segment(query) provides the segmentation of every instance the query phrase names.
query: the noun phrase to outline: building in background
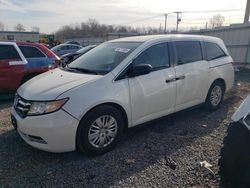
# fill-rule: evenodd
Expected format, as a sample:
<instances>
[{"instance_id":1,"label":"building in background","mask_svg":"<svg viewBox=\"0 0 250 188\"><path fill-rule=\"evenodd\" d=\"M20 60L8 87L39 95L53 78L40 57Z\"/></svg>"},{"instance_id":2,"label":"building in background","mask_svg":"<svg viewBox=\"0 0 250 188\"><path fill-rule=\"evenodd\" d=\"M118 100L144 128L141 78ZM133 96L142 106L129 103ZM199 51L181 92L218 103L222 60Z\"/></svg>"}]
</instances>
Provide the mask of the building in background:
<instances>
[{"instance_id":1,"label":"building in background","mask_svg":"<svg viewBox=\"0 0 250 188\"><path fill-rule=\"evenodd\" d=\"M9 41L26 42L38 42L39 40L39 33L37 32L26 32L10 31L0 31L0 41Z\"/></svg>"}]
</instances>

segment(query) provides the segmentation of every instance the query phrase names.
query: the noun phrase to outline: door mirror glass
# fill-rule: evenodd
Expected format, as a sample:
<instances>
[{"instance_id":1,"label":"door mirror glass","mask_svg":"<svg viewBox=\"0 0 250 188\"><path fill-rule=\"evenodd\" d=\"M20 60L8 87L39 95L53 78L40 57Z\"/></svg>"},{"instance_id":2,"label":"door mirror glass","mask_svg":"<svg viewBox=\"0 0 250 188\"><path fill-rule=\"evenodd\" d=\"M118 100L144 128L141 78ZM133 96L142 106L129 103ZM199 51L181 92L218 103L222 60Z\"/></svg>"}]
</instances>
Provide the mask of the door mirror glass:
<instances>
[{"instance_id":1,"label":"door mirror glass","mask_svg":"<svg viewBox=\"0 0 250 188\"><path fill-rule=\"evenodd\" d=\"M133 77L142 75L149 74L152 70L152 66L149 64L141 64L133 66L129 69L128 74L129 77Z\"/></svg>"}]
</instances>

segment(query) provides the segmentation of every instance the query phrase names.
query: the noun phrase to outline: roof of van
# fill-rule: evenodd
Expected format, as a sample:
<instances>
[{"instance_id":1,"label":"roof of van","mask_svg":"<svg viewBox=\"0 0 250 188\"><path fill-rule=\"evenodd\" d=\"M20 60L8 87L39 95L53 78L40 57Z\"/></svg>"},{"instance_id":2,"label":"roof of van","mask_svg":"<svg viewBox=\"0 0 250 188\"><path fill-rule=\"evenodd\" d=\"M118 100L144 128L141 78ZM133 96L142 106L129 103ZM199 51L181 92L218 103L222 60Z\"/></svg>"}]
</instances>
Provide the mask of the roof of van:
<instances>
[{"instance_id":1,"label":"roof of van","mask_svg":"<svg viewBox=\"0 0 250 188\"><path fill-rule=\"evenodd\" d=\"M209 36L199 35L180 34L179 34L167 34L163 35L153 35L135 36L129 37L112 40L112 42L144 42L153 40L166 39L179 39L188 40L192 39L197 40L207 40L216 41L221 40L218 38Z\"/></svg>"}]
</instances>

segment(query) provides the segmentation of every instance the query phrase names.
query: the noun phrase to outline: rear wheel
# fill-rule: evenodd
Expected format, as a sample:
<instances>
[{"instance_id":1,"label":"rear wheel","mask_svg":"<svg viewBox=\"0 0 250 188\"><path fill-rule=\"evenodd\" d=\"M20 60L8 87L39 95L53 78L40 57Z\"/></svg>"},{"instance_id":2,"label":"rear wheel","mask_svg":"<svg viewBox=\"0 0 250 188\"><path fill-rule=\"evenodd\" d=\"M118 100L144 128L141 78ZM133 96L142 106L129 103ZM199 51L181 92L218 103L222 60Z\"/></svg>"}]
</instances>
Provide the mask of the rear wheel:
<instances>
[{"instance_id":1,"label":"rear wheel","mask_svg":"<svg viewBox=\"0 0 250 188\"><path fill-rule=\"evenodd\" d=\"M80 150L91 154L98 155L102 154L114 148L121 136L123 132L124 128L124 123L123 118L120 112L115 108L111 106L107 105L103 105L95 108L88 113L82 120L79 126L77 136L77 145Z\"/></svg>"},{"instance_id":2,"label":"rear wheel","mask_svg":"<svg viewBox=\"0 0 250 188\"><path fill-rule=\"evenodd\" d=\"M227 187L250 187L250 132L243 124L239 123L234 123L229 126L227 135L224 139L224 146L221 150L221 157L219 161L219 175L220 173L222 183Z\"/></svg>"},{"instance_id":3,"label":"rear wheel","mask_svg":"<svg viewBox=\"0 0 250 188\"><path fill-rule=\"evenodd\" d=\"M222 82L218 81L217 81L213 83L209 90L205 103L206 108L209 110L215 110L219 108L223 100L225 89L224 84Z\"/></svg>"}]
</instances>

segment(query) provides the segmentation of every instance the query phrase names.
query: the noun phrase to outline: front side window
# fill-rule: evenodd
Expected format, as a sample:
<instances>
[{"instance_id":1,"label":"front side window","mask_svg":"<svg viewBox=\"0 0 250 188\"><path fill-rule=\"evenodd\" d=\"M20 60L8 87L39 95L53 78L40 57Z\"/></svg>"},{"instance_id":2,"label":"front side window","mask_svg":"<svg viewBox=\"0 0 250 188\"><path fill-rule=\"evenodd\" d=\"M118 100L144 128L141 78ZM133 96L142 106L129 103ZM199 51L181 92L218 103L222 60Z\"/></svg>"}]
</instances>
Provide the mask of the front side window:
<instances>
[{"instance_id":1,"label":"front side window","mask_svg":"<svg viewBox=\"0 0 250 188\"><path fill-rule=\"evenodd\" d=\"M21 59L16 49L13 45L0 45L0 60L11 60L15 59L15 60L19 59L17 60Z\"/></svg>"},{"instance_id":2,"label":"front side window","mask_svg":"<svg viewBox=\"0 0 250 188\"><path fill-rule=\"evenodd\" d=\"M150 47L143 52L133 61L133 65L146 64L150 64L153 68L153 70L157 70L165 68L170 67L169 55L168 44L166 43L162 43Z\"/></svg>"},{"instance_id":3,"label":"front side window","mask_svg":"<svg viewBox=\"0 0 250 188\"><path fill-rule=\"evenodd\" d=\"M113 70L116 66L120 63L132 52L142 43L136 42L106 42L91 50L86 53L78 58L66 67L70 72L70 70L75 71L73 70L91 73L102 74L106 74Z\"/></svg>"},{"instance_id":4,"label":"front side window","mask_svg":"<svg viewBox=\"0 0 250 188\"><path fill-rule=\"evenodd\" d=\"M185 64L202 60L203 59L202 54L201 45L199 41L177 41L175 42L177 54L178 65Z\"/></svg>"},{"instance_id":5,"label":"front side window","mask_svg":"<svg viewBox=\"0 0 250 188\"><path fill-rule=\"evenodd\" d=\"M23 54L25 58L39 58L46 57L40 50L35 47L27 46L19 46L19 47Z\"/></svg>"},{"instance_id":6,"label":"front side window","mask_svg":"<svg viewBox=\"0 0 250 188\"><path fill-rule=\"evenodd\" d=\"M211 42L204 42L206 51L207 60L209 61L222 57L226 56L225 52L216 44Z\"/></svg>"}]
</instances>

